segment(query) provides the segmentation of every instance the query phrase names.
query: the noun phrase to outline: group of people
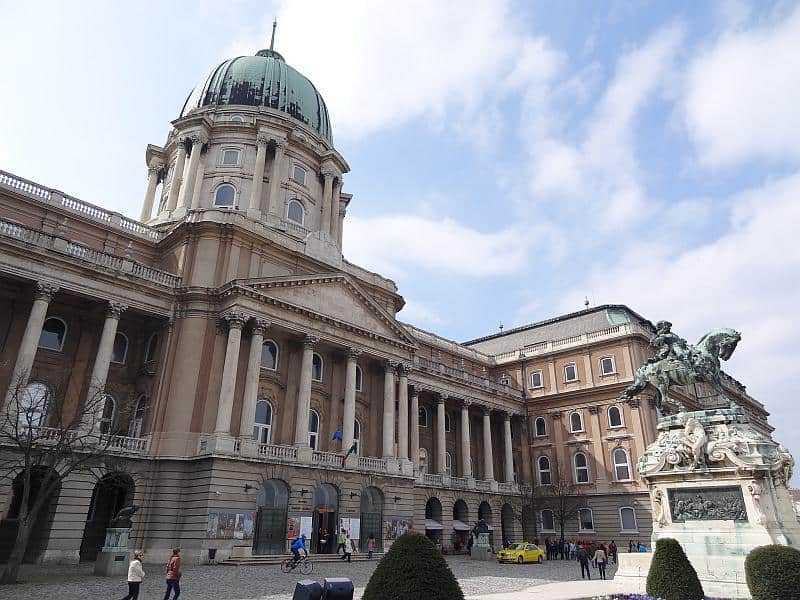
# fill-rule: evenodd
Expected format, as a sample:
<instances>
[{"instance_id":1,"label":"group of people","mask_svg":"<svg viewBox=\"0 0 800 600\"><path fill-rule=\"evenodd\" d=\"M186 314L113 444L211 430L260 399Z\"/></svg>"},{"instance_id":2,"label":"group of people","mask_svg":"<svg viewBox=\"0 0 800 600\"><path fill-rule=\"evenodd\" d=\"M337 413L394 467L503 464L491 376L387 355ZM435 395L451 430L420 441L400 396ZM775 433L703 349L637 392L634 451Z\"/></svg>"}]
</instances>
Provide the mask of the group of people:
<instances>
[{"instance_id":1,"label":"group of people","mask_svg":"<svg viewBox=\"0 0 800 600\"><path fill-rule=\"evenodd\" d=\"M173 595L173 600L178 600L180 593L181 564L180 553L180 548L174 548L166 566L166 591L164 596L164 600L170 600L170 596ZM128 586L128 594L121 600L137 600L142 582L145 576L145 572L142 563L142 559L144 554L142 550L136 550L129 565L127 580Z\"/></svg>"},{"instance_id":2,"label":"group of people","mask_svg":"<svg viewBox=\"0 0 800 600\"><path fill-rule=\"evenodd\" d=\"M338 556L340 549L342 552L341 560L346 560L350 563L353 554L358 552L355 542L344 528L340 530L336 537L337 544L336 553ZM300 560L300 551L302 550L307 557L308 551L306 544L306 538L305 534L301 534L290 546L293 555L295 564ZM373 554L377 549L377 541L374 534L370 533L367 543L368 557L371 561ZM324 543L320 540L317 547L324 547L327 543L327 539ZM328 530L320 530L327 532Z\"/></svg>"},{"instance_id":3,"label":"group of people","mask_svg":"<svg viewBox=\"0 0 800 600\"><path fill-rule=\"evenodd\" d=\"M610 559L617 565L618 555L618 549L613 539L610 544L606 545L602 543L586 542L579 542L576 544L575 559L579 561L581 568L581 574L582 578L592 579L589 564L591 562L598 571L601 579L606 579L606 567Z\"/></svg>"}]
</instances>

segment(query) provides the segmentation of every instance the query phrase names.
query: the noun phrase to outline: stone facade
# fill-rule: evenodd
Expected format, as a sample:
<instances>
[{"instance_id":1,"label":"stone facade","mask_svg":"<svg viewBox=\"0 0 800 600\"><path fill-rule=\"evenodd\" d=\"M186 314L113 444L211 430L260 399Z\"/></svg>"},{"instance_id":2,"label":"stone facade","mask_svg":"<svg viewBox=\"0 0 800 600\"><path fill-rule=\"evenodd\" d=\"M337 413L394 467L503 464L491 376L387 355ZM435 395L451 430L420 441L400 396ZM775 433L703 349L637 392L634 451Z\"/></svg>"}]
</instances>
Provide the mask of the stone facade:
<instances>
[{"instance_id":1,"label":"stone facade","mask_svg":"<svg viewBox=\"0 0 800 600\"><path fill-rule=\"evenodd\" d=\"M110 394L102 432L113 436L113 468L126 474L125 484L107 482L108 465L67 477L42 522L31 560L93 560L99 535L119 505L137 504L131 543L146 550L150 559L167 558L170 548L180 544L189 560L203 561L212 547L220 557L285 551L287 537L310 527L317 545L321 528L357 518L361 539L374 532L384 547L406 527L426 531L447 549L461 546L463 525L484 517L493 527L492 543L550 534L527 505L541 482L540 457L549 459L551 476L575 477L574 455L586 455L589 479L577 487L593 515L593 529L579 530L577 520L566 536L605 539L649 538L651 527L646 490L633 476L633 466L656 434L656 412L646 398L622 404L615 400L646 356L651 324L625 307L600 307L461 345L395 319L404 302L393 282L344 260L340 249L350 196L341 189L349 167L327 138L284 112L266 107L209 105L194 109L175 121L164 145L146 147L147 184L139 222L0 170L0 389L6 408L15 383L57 385L74 408L96 392ZM0 551L14 538L15 501L11 475L0 483ZM731 388L756 422L768 429L764 408L731 381ZM700 387L682 391L696 405L714 400ZM623 530L620 508L634 509L636 528ZM628 478L613 461L618 447L627 453ZM620 424L610 422L611 406L619 411ZM569 426L577 410L581 427ZM574 381L564 375L572 364Z\"/></svg>"}]
</instances>

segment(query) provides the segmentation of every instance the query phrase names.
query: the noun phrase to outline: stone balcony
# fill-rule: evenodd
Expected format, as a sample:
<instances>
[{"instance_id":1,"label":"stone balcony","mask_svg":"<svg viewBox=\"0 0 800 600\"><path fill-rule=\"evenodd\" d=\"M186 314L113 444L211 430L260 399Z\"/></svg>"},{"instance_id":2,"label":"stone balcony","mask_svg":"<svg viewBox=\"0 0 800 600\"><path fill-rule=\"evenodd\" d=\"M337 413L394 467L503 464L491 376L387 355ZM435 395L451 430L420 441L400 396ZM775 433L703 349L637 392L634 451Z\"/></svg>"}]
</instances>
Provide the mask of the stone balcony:
<instances>
[{"instance_id":1,"label":"stone balcony","mask_svg":"<svg viewBox=\"0 0 800 600\"><path fill-rule=\"evenodd\" d=\"M95 434L85 431L76 434L75 430L47 427L36 427L31 429L21 429L0 435L0 444L20 448L29 448L36 445L49 446L60 445L72 452L80 452L82 447L89 453L103 453L133 456L144 456L149 453L151 436L133 437L117 435Z\"/></svg>"},{"instance_id":2,"label":"stone balcony","mask_svg":"<svg viewBox=\"0 0 800 600\"><path fill-rule=\"evenodd\" d=\"M420 473L416 480L417 485L425 487L431 487L484 492L518 495L520 492L520 487L515 483L498 482L493 480L480 480L469 477L469 478L456 477L445 474Z\"/></svg>"}]
</instances>

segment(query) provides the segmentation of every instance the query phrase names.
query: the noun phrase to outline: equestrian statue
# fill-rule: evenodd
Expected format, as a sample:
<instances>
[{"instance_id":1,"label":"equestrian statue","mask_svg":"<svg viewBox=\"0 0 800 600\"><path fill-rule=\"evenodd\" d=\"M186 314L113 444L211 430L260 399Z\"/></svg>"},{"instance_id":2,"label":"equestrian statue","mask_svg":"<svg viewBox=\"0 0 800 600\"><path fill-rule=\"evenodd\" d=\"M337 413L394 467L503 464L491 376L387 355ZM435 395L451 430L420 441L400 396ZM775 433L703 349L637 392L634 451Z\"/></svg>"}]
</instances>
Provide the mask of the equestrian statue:
<instances>
[{"instance_id":1,"label":"equestrian statue","mask_svg":"<svg viewBox=\"0 0 800 600\"><path fill-rule=\"evenodd\" d=\"M668 397L670 387L687 385L697 382L708 383L732 409L738 406L725 394L721 381L721 360L729 360L741 338L741 333L729 328L715 329L705 334L694 347L685 340L671 331L672 324L668 321L659 321L656 326L656 332L649 342L655 350L655 355L637 369L633 383L620 395L620 399L632 399L650 385L656 390L655 403L660 409L663 403L668 403L677 407L680 412L685 412L686 408L679 400Z\"/></svg>"}]
</instances>

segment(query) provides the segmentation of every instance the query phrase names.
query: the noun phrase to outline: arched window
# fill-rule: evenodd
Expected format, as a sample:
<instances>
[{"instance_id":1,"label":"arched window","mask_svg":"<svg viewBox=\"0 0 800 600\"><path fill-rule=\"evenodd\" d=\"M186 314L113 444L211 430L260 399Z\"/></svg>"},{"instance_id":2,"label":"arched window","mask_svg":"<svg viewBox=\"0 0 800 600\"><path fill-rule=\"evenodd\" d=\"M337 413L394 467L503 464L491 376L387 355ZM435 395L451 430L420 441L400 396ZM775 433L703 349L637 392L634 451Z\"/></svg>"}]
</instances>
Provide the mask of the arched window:
<instances>
[{"instance_id":1,"label":"arched window","mask_svg":"<svg viewBox=\"0 0 800 600\"><path fill-rule=\"evenodd\" d=\"M363 372L360 366L356 365L355 386L356 392L363 392Z\"/></svg>"},{"instance_id":2,"label":"arched window","mask_svg":"<svg viewBox=\"0 0 800 600\"><path fill-rule=\"evenodd\" d=\"M222 152L221 164L224 166L235 166L239 165L240 161L240 157L241 153L238 149L224 149Z\"/></svg>"},{"instance_id":3,"label":"arched window","mask_svg":"<svg viewBox=\"0 0 800 600\"><path fill-rule=\"evenodd\" d=\"M575 363L570 363L564 366L564 378L565 382L570 382L578 380L577 368Z\"/></svg>"},{"instance_id":4,"label":"arched window","mask_svg":"<svg viewBox=\"0 0 800 600\"><path fill-rule=\"evenodd\" d=\"M570 414L570 430L572 433L583 432L584 430L583 418L581 412L575 411Z\"/></svg>"},{"instance_id":5,"label":"arched window","mask_svg":"<svg viewBox=\"0 0 800 600\"><path fill-rule=\"evenodd\" d=\"M551 469L550 461L547 456L540 456L538 459L538 473L539 481L540 485L552 485Z\"/></svg>"},{"instance_id":6,"label":"arched window","mask_svg":"<svg viewBox=\"0 0 800 600\"><path fill-rule=\"evenodd\" d=\"M361 432L361 424L359 420L355 418L354 422L353 443L355 447L355 455L361 455L360 449L361 450L360 444Z\"/></svg>"},{"instance_id":7,"label":"arched window","mask_svg":"<svg viewBox=\"0 0 800 600\"><path fill-rule=\"evenodd\" d=\"M61 319L57 317L51 317L46 319L43 325L39 340L38 347L56 351L62 351L67 329L66 323Z\"/></svg>"},{"instance_id":8,"label":"arched window","mask_svg":"<svg viewBox=\"0 0 800 600\"><path fill-rule=\"evenodd\" d=\"M613 452L613 459L615 474L616 481L629 481L631 478L629 458L627 451L622 448L616 448Z\"/></svg>"},{"instance_id":9,"label":"arched window","mask_svg":"<svg viewBox=\"0 0 800 600\"><path fill-rule=\"evenodd\" d=\"M146 344L145 351L144 362L150 362L156 360L156 353L158 345L158 340L159 338L157 333L153 333L149 338Z\"/></svg>"},{"instance_id":10,"label":"arched window","mask_svg":"<svg viewBox=\"0 0 800 600\"><path fill-rule=\"evenodd\" d=\"M271 432L272 416L273 412L271 403L265 400L259 400L256 404L252 439L256 440L261 444L271 444Z\"/></svg>"},{"instance_id":11,"label":"arched window","mask_svg":"<svg viewBox=\"0 0 800 600\"><path fill-rule=\"evenodd\" d=\"M244 120L242 116L238 115L233 115L230 120L232 123L236 123L239 124L244 123Z\"/></svg>"},{"instance_id":12,"label":"arched window","mask_svg":"<svg viewBox=\"0 0 800 600\"><path fill-rule=\"evenodd\" d=\"M128 337L123 333L117 332L115 336L112 353L112 357L111 362L120 364L124 364L126 360L128 348Z\"/></svg>"},{"instance_id":13,"label":"arched window","mask_svg":"<svg viewBox=\"0 0 800 600\"><path fill-rule=\"evenodd\" d=\"M420 406L419 411L418 418L420 427L428 427L428 412L426 406Z\"/></svg>"},{"instance_id":14,"label":"arched window","mask_svg":"<svg viewBox=\"0 0 800 600\"><path fill-rule=\"evenodd\" d=\"M277 344L271 340L267 340L262 344L261 361L261 369L276 370L278 366L279 350Z\"/></svg>"},{"instance_id":15,"label":"arched window","mask_svg":"<svg viewBox=\"0 0 800 600\"><path fill-rule=\"evenodd\" d=\"M618 406L611 406L608 410L608 422L610 428L623 427L622 414Z\"/></svg>"},{"instance_id":16,"label":"arched window","mask_svg":"<svg viewBox=\"0 0 800 600\"><path fill-rule=\"evenodd\" d=\"M302 167L298 165L294 165L292 171L291 178L296 182L304 185L306 176L306 170Z\"/></svg>"},{"instance_id":17,"label":"arched window","mask_svg":"<svg viewBox=\"0 0 800 600\"><path fill-rule=\"evenodd\" d=\"M542 417L537 417L535 420L535 436L546 436L547 434L546 420Z\"/></svg>"},{"instance_id":18,"label":"arched window","mask_svg":"<svg viewBox=\"0 0 800 600\"><path fill-rule=\"evenodd\" d=\"M638 527L634 508L630 507L622 507L619 509L621 533L638 533Z\"/></svg>"},{"instance_id":19,"label":"arched window","mask_svg":"<svg viewBox=\"0 0 800 600\"><path fill-rule=\"evenodd\" d=\"M574 455L573 459L575 480L576 483L589 483L589 470L587 457L583 452L579 452Z\"/></svg>"},{"instance_id":20,"label":"arched window","mask_svg":"<svg viewBox=\"0 0 800 600\"><path fill-rule=\"evenodd\" d=\"M114 399L112 396L107 394L105 397L102 413L99 425L100 433L107 434L113 433L114 429L114 424L116 413L116 404Z\"/></svg>"},{"instance_id":21,"label":"arched window","mask_svg":"<svg viewBox=\"0 0 800 600\"><path fill-rule=\"evenodd\" d=\"M312 409L309 412L309 421L308 425L309 437L309 445L313 451L318 449L318 441L320 430L320 419L318 413Z\"/></svg>"},{"instance_id":22,"label":"arched window","mask_svg":"<svg viewBox=\"0 0 800 600\"><path fill-rule=\"evenodd\" d=\"M312 380L315 381L320 382L323 380L324 368L324 363L320 354L314 353L312 359Z\"/></svg>"},{"instance_id":23,"label":"arched window","mask_svg":"<svg viewBox=\"0 0 800 600\"><path fill-rule=\"evenodd\" d=\"M601 357L599 363L601 376L612 375L616 373L614 358L611 356Z\"/></svg>"},{"instance_id":24,"label":"arched window","mask_svg":"<svg viewBox=\"0 0 800 600\"><path fill-rule=\"evenodd\" d=\"M428 473L428 452L426 448L420 448L419 453L419 465L420 473Z\"/></svg>"},{"instance_id":25,"label":"arched window","mask_svg":"<svg viewBox=\"0 0 800 600\"><path fill-rule=\"evenodd\" d=\"M553 511L549 509L545 509L541 511L541 526L542 531L551 532L555 530L555 527Z\"/></svg>"},{"instance_id":26,"label":"arched window","mask_svg":"<svg viewBox=\"0 0 800 600\"><path fill-rule=\"evenodd\" d=\"M47 385L39 382L28 383L20 395L19 401L18 424L21 429L35 428L40 427L45 425L46 421L50 396L50 391Z\"/></svg>"},{"instance_id":27,"label":"arched window","mask_svg":"<svg viewBox=\"0 0 800 600\"><path fill-rule=\"evenodd\" d=\"M232 207L235 205L236 191L232 185L228 184L223 184L217 188L214 197L214 206L219 207Z\"/></svg>"},{"instance_id":28,"label":"arched window","mask_svg":"<svg viewBox=\"0 0 800 600\"><path fill-rule=\"evenodd\" d=\"M445 432L450 432L451 430L451 418L449 413L445 411L444 418L444 422Z\"/></svg>"},{"instance_id":29,"label":"arched window","mask_svg":"<svg viewBox=\"0 0 800 600\"><path fill-rule=\"evenodd\" d=\"M448 475L452 475L452 457L450 453L449 452L445 452L445 473Z\"/></svg>"},{"instance_id":30,"label":"arched window","mask_svg":"<svg viewBox=\"0 0 800 600\"><path fill-rule=\"evenodd\" d=\"M145 415L147 400L146 396L143 395L137 400L129 427L128 435L129 437L138 438L142 436Z\"/></svg>"},{"instance_id":31,"label":"arched window","mask_svg":"<svg viewBox=\"0 0 800 600\"><path fill-rule=\"evenodd\" d=\"M292 200L288 203L287 210L287 214L286 216L287 220L292 221L303 226L304 222L304 209L302 204L297 200Z\"/></svg>"},{"instance_id":32,"label":"arched window","mask_svg":"<svg viewBox=\"0 0 800 600\"><path fill-rule=\"evenodd\" d=\"M592 509L588 508L579 508L579 531L594 531L593 514Z\"/></svg>"}]
</instances>

